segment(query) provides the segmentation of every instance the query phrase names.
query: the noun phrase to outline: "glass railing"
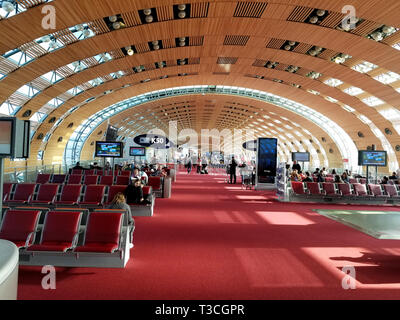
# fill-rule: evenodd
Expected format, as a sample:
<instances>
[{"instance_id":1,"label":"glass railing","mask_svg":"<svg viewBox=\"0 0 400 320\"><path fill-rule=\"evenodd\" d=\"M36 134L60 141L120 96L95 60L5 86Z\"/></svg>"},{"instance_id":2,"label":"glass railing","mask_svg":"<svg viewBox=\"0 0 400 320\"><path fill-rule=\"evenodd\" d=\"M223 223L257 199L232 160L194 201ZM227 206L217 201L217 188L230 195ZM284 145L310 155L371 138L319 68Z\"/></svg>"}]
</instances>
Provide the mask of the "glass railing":
<instances>
[{"instance_id":1,"label":"glass railing","mask_svg":"<svg viewBox=\"0 0 400 320\"><path fill-rule=\"evenodd\" d=\"M25 183L24 182L28 183L35 182L38 174L64 174L68 173L73 166L69 165L56 164L52 165L33 166L15 167L4 167L4 177L3 182L21 183ZM80 166L89 168L89 165L94 161L82 161Z\"/></svg>"}]
</instances>

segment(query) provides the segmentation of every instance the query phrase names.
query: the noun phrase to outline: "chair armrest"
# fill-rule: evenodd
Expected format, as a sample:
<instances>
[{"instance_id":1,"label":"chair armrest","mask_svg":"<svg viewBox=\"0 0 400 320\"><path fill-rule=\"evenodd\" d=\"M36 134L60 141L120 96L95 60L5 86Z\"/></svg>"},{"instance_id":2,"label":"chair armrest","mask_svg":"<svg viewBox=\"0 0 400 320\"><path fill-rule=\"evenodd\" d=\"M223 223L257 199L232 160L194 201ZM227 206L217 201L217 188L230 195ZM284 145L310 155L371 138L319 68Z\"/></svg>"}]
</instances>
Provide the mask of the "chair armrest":
<instances>
[{"instance_id":1,"label":"chair armrest","mask_svg":"<svg viewBox=\"0 0 400 320\"><path fill-rule=\"evenodd\" d=\"M38 229L34 231L30 233L29 233L25 243L25 248L29 248L28 247L33 244L30 244L30 243L33 238L34 235L38 232L40 231Z\"/></svg>"},{"instance_id":2,"label":"chair armrest","mask_svg":"<svg viewBox=\"0 0 400 320\"><path fill-rule=\"evenodd\" d=\"M73 238L72 245L71 249L75 249L76 248L78 243L79 237L80 234L83 233L83 230L78 231L76 234L75 234Z\"/></svg>"}]
</instances>

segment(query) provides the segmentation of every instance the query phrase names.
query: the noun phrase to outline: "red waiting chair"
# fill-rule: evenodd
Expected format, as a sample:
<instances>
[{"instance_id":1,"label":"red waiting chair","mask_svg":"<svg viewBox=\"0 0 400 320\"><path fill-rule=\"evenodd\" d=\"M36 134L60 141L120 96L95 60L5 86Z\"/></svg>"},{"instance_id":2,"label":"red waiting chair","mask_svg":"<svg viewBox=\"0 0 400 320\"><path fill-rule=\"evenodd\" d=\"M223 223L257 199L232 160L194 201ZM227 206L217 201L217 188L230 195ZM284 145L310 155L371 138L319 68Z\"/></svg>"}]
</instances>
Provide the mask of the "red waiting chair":
<instances>
[{"instance_id":1,"label":"red waiting chair","mask_svg":"<svg viewBox=\"0 0 400 320\"><path fill-rule=\"evenodd\" d=\"M39 188L38 194L36 195L36 199L30 201L30 204L44 204L48 205L53 204L56 199L57 193L59 188L59 184L41 184Z\"/></svg>"},{"instance_id":2,"label":"red waiting chair","mask_svg":"<svg viewBox=\"0 0 400 320\"><path fill-rule=\"evenodd\" d=\"M310 195L322 195L319 185L319 183L313 182L307 182L307 188Z\"/></svg>"},{"instance_id":3,"label":"red waiting chair","mask_svg":"<svg viewBox=\"0 0 400 320\"><path fill-rule=\"evenodd\" d=\"M83 246L78 247L73 251L78 252L97 252L110 253L114 252L120 248L121 234L121 230L123 222L123 218L124 214L121 212L93 212L89 214L85 237Z\"/></svg>"},{"instance_id":4,"label":"red waiting chair","mask_svg":"<svg viewBox=\"0 0 400 320\"><path fill-rule=\"evenodd\" d=\"M352 192L350 184L344 183L339 183L338 186L339 192L342 196L347 197L355 195Z\"/></svg>"},{"instance_id":5,"label":"red waiting chair","mask_svg":"<svg viewBox=\"0 0 400 320\"><path fill-rule=\"evenodd\" d=\"M332 183L323 182L322 185L323 191L324 191L326 196L329 197L339 197L340 195L336 192L335 185L336 184Z\"/></svg>"},{"instance_id":6,"label":"red waiting chair","mask_svg":"<svg viewBox=\"0 0 400 320\"><path fill-rule=\"evenodd\" d=\"M105 189L106 186L102 185L90 185L86 187L86 188L83 200L78 203L81 205L93 205L98 206L103 204L103 200Z\"/></svg>"},{"instance_id":7,"label":"red waiting chair","mask_svg":"<svg viewBox=\"0 0 400 320\"><path fill-rule=\"evenodd\" d=\"M51 176L51 174L38 174L36 180L36 184L42 184L49 183Z\"/></svg>"},{"instance_id":8,"label":"red waiting chair","mask_svg":"<svg viewBox=\"0 0 400 320\"><path fill-rule=\"evenodd\" d=\"M40 211L30 210L8 210L4 215L0 229L0 239L8 240L12 242L19 248L28 247L34 242L38 221L39 221Z\"/></svg>"},{"instance_id":9,"label":"red waiting chair","mask_svg":"<svg viewBox=\"0 0 400 320\"><path fill-rule=\"evenodd\" d=\"M119 185L126 185L126 186L128 185L130 181L130 177L128 176L117 176L116 179L116 183L114 184Z\"/></svg>"},{"instance_id":10,"label":"red waiting chair","mask_svg":"<svg viewBox=\"0 0 400 320\"><path fill-rule=\"evenodd\" d=\"M52 183L61 184L65 183L66 177L66 175L64 174L53 174L53 176L51 182Z\"/></svg>"},{"instance_id":11,"label":"red waiting chair","mask_svg":"<svg viewBox=\"0 0 400 320\"><path fill-rule=\"evenodd\" d=\"M371 195L372 195L377 198L387 198L390 196L386 194L383 194L382 190L381 185L377 184L368 184L368 188L370 191Z\"/></svg>"},{"instance_id":12,"label":"red waiting chair","mask_svg":"<svg viewBox=\"0 0 400 320\"><path fill-rule=\"evenodd\" d=\"M83 185L64 185L62 190L61 193L60 200L56 201L55 202L56 205L76 205L78 202L81 194L82 186Z\"/></svg>"},{"instance_id":13,"label":"red waiting chair","mask_svg":"<svg viewBox=\"0 0 400 320\"><path fill-rule=\"evenodd\" d=\"M110 186L113 185L113 178L115 177L108 175L103 175L105 176L101 176L100 181L100 185L106 185Z\"/></svg>"},{"instance_id":14,"label":"red waiting chair","mask_svg":"<svg viewBox=\"0 0 400 320\"><path fill-rule=\"evenodd\" d=\"M12 200L5 201L9 204L24 204L30 202L31 199L33 195L36 185L37 184L31 184L28 183L24 184L17 184L16 189L14 193L13 198Z\"/></svg>"},{"instance_id":15,"label":"red waiting chair","mask_svg":"<svg viewBox=\"0 0 400 320\"><path fill-rule=\"evenodd\" d=\"M10 198L14 185L13 183L3 183L3 202L7 201Z\"/></svg>"},{"instance_id":16,"label":"red waiting chair","mask_svg":"<svg viewBox=\"0 0 400 320\"><path fill-rule=\"evenodd\" d=\"M384 185L384 189L387 195L389 195L390 198L399 199L400 199L400 197L398 193L395 185L387 184L388 185Z\"/></svg>"},{"instance_id":17,"label":"red waiting chair","mask_svg":"<svg viewBox=\"0 0 400 320\"><path fill-rule=\"evenodd\" d=\"M82 175L75 175L73 174L69 176L67 184L81 184L82 180Z\"/></svg>"},{"instance_id":18,"label":"red waiting chair","mask_svg":"<svg viewBox=\"0 0 400 320\"><path fill-rule=\"evenodd\" d=\"M361 197L367 197L369 196L367 191L366 186L365 184L358 183L354 183L356 184L353 184L353 188L355 192L356 196Z\"/></svg>"},{"instance_id":19,"label":"red waiting chair","mask_svg":"<svg viewBox=\"0 0 400 320\"><path fill-rule=\"evenodd\" d=\"M82 214L81 212L72 212L52 211L47 213L44 223L41 239L39 244L29 247L28 251L50 251L65 252L69 249L75 248L78 242L79 231L79 227Z\"/></svg>"},{"instance_id":20,"label":"red waiting chair","mask_svg":"<svg viewBox=\"0 0 400 320\"><path fill-rule=\"evenodd\" d=\"M80 169L73 169L71 172L72 175L82 175L84 170Z\"/></svg>"},{"instance_id":21,"label":"red waiting chair","mask_svg":"<svg viewBox=\"0 0 400 320\"><path fill-rule=\"evenodd\" d=\"M298 182L292 181L291 184L293 193L297 195L306 195L306 193L304 187L303 182Z\"/></svg>"},{"instance_id":22,"label":"red waiting chair","mask_svg":"<svg viewBox=\"0 0 400 320\"><path fill-rule=\"evenodd\" d=\"M96 175L85 175L84 182L85 185L88 185L97 184L98 180L98 176Z\"/></svg>"}]
</instances>

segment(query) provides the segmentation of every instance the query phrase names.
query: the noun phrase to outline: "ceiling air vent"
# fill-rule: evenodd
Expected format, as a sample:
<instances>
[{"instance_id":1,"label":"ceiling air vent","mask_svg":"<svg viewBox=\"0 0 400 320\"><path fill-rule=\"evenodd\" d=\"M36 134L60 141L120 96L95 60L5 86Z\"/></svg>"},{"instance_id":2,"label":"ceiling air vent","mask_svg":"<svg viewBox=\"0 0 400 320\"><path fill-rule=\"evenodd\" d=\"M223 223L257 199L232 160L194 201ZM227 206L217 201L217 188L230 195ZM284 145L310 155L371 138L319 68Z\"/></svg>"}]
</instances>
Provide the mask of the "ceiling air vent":
<instances>
[{"instance_id":1,"label":"ceiling air vent","mask_svg":"<svg viewBox=\"0 0 400 320\"><path fill-rule=\"evenodd\" d=\"M238 35L227 35L225 38L223 45L240 46L246 46L247 43L250 38L250 36Z\"/></svg>"},{"instance_id":2,"label":"ceiling air vent","mask_svg":"<svg viewBox=\"0 0 400 320\"><path fill-rule=\"evenodd\" d=\"M392 135L392 131L388 128L385 128L385 133L388 135Z\"/></svg>"},{"instance_id":3,"label":"ceiling air vent","mask_svg":"<svg viewBox=\"0 0 400 320\"><path fill-rule=\"evenodd\" d=\"M63 137L59 137L57 141L58 143L63 141Z\"/></svg>"},{"instance_id":4,"label":"ceiling air vent","mask_svg":"<svg viewBox=\"0 0 400 320\"><path fill-rule=\"evenodd\" d=\"M236 17L258 18L260 18L264 12L267 6L267 3L257 2L238 2L233 16Z\"/></svg>"},{"instance_id":5,"label":"ceiling air vent","mask_svg":"<svg viewBox=\"0 0 400 320\"><path fill-rule=\"evenodd\" d=\"M44 138L44 134L43 133L39 133L37 137L37 140L42 140Z\"/></svg>"},{"instance_id":6,"label":"ceiling air vent","mask_svg":"<svg viewBox=\"0 0 400 320\"><path fill-rule=\"evenodd\" d=\"M56 117L53 117L49 119L48 123L54 123L56 121Z\"/></svg>"},{"instance_id":7,"label":"ceiling air vent","mask_svg":"<svg viewBox=\"0 0 400 320\"><path fill-rule=\"evenodd\" d=\"M235 64L237 62L238 58L236 57L218 57L217 62L217 64Z\"/></svg>"},{"instance_id":8,"label":"ceiling air vent","mask_svg":"<svg viewBox=\"0 0 400 320\"><path fill-rule=\"evenodd\" d=\"M31 115L32 111L31 110L27 110L23 113L22 117L29 117Z\"/></svg>"},{"instance_id":9,"label":"ceiling air vent","mask_svg":"<svg viewBox=\"0 0 400 320\"><path fill-rule=\"evenodd\" d=\"M329 153L333 154L334 152L334 150L333 149L329 149Z\"/></svg>"},{"instance_id":10,"label":"ceiling air vent","mask_svg":"<svg viewBox=\"0 0 400 320\"><path fill-rule=\"evenodd\" d=\"M320 139L324 142L326 142L326 138L324 137L323 137Z\"/></svg>"},{"instance_id":11,"label":"ceiling air vent","mask_svg":"<svg viewBox=\"0 0 400 320\"><path fill-rule=\"evenodd\" d=\"M362 132L358 132L357 134L360 138L364 138L365 137L363 133Z\"/></svg>"},{"instance_id":12,"label":"ceiling air vent","mask_svg":"<svg viewBox=\"0 0 400 320\"><path fill-rule=\"evenodd\" d=\"M72 122L68 124L67 128L72 128L74 124L73 122Z\"/></svg>"},{"instance_id":13,"label":"ceiling air vent","mask_svg":"<svg viewBox=\"0 0 400 320\"><path fill-rule=\"evenodd\" d=\"M396 151L400 151L400 145L396 145L395 149Z\"/></svg>"}]
</instances>

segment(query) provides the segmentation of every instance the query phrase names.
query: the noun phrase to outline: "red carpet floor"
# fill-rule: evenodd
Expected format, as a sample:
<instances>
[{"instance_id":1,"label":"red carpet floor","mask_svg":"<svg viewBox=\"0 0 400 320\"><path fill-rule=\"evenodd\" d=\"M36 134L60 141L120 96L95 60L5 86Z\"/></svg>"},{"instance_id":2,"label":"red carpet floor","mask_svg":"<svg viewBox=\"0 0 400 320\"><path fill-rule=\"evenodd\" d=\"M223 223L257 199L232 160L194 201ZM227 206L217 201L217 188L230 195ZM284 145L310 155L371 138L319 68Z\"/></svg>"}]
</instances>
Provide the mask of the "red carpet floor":
<instances>
[{"instance_id":1,"label":"red carpet floor","mask_svg":"<svg viewBox=\"0 0 400 320\"><path fill-rule=\"evenodd\" d=\"M41 283L43 275L39 267L20 267L18 295L19 299L176 299L192 300L203 299L400 299L400 242L393 240L377 240L360 232L317 214L311 209L354 209L399 211L398 207L382 207L309 204L284 204L275 201L272 193L241 190L240 185L225 184L223 176L179 174L177 182L173 184L172 199L157 199L154 217L136 217L135 246L131 251L131 258L125 269L57 268L56 281L56 290L42 290ZM354 266L356 271L356 290L343 290L342 283L344 266Z\"/></svg>"}]
</instances>

